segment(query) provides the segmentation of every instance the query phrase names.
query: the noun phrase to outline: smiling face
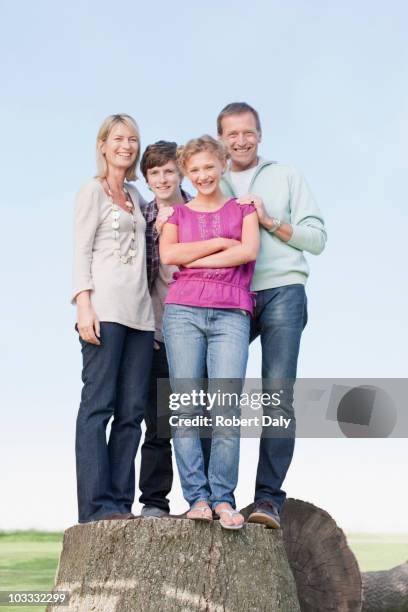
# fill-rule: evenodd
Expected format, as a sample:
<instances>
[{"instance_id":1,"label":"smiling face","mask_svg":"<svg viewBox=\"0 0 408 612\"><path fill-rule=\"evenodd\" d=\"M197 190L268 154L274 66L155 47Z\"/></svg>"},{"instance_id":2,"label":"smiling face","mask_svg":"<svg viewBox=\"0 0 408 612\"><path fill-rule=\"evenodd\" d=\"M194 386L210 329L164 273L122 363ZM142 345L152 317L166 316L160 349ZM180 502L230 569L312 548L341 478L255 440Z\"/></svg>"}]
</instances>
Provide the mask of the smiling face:
<instances>
[{"instance_id":1,"label":"smiling face","mask_svg":"<svg viewBox=\"0 0 408 612\"><path fill-rule=\"evenodd\" d=\"M137 134L129 127L123 123L119 122L112 128L105 141L100 141L100 149L106 160L108 167L117 168L127 170L135 161L139 151L139 140Z\"/></svg>"},{"instance_id":2,"label":"smiling face","mask_svg":"<svg viewBox=\"0 0 408 612\"><path fill-rule=\"evenodd\" d=\"M225 170L225 164L221 161L217 155L209 151L203 151L193 154L185 163L184 170L185 174L191 182L194 188L197 189L198 193L206 197L214 195L219 191L219 183L222 175Z\"/></svg>"},{"instance_id":3,"label":"smiling face","mask_svg":"<svg viewBox=\"0 0 408 612\"><path fill-rule=\"evenodd\" d=\"M227 148L231 158L231 171L241 171L246 170L257 165L258 155L258 145L261 141L261 133L258 131L255 117L252 112L243 112L245 113L233 114L223 117L221 125L222 131L220 137Z\"/></svg>"},{"instance_id":4,"label":"smiling face","mask_svg":"<svg viewBox=\"0 0 408 612\"><path fill-rule=\"evenodd\" d=\"M178 168L176 161L170 160L162 166L157 166L147 169L146 178L148 185L158 199L171 202L178 194L182 177Z\"/></svg>"}]
</instances>

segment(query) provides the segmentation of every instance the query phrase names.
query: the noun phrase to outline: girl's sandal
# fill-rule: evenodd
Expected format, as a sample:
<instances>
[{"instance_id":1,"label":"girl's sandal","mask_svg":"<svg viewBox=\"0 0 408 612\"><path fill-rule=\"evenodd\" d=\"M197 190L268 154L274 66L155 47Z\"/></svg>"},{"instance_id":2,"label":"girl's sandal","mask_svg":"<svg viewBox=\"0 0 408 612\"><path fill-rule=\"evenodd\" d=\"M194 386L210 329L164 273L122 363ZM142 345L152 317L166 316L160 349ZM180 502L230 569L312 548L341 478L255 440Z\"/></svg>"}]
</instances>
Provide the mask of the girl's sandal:
<instances>
[{"instance_id":1,"label":"girl's sandal","mask_svg":"<svg viewBox=\"0 0 408 612\"><path fill-rule=\"evenodd\" d=\"M208 522L213 522L213 517L211 508L208 505L198 506L194 504L186 515L186 518L192 520Z\"/></svg>"},{"instance_id":2,"label":"girl's sandal","mask_svg":"<svg viewBox=\"0 0 408 612\"><path fill-rule=\"evenodd\" d=\"M244 524L244 520L239 524L229 524L224 522L221 515L224 513L227 513L229 517L237 516L238 515L242 517L244 519L243 515L238 512L237 510L224 508L219 510L215 509L216 514L220 517L220 521L219 521L221 525L224 529L233 530L238 530L243 528Z\"/></svg>"}]
</instances>

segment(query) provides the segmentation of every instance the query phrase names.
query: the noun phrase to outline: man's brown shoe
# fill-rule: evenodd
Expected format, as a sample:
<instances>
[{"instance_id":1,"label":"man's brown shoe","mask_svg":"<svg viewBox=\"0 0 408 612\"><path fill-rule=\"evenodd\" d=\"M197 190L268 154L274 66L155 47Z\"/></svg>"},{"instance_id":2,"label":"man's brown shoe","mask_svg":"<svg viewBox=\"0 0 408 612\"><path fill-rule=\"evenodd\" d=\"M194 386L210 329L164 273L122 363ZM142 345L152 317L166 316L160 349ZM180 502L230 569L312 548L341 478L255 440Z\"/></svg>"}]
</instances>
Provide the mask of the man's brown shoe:
<instances>
[{"instance_id":1,"label":"man's brown shoe","mask_svg":"<svg viewBox=\"0 0 408 612\"><path fill-rule=\"evenodd\" d=\"M248 519L248 523L254 523L263 524L267 528L277 529L280 528L280 519L279 514L276 508L272 502L268 500L262 500L255 503L254 509L250 515Z\"/></svg>"}]
</instances>

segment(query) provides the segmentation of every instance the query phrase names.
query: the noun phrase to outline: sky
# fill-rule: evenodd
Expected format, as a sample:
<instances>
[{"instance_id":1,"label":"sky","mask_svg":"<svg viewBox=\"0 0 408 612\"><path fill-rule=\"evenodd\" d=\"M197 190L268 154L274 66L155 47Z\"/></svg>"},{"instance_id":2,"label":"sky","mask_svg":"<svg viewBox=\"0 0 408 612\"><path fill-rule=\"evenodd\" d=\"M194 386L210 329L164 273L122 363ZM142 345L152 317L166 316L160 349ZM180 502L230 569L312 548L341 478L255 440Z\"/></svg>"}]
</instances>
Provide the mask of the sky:
<instances>
[{"instance_id":1,"label":"sky","mask_svg":"<svg viewBox=\"0 0 408 612\"><path fill-rule=\"evenodd\" d=\"M408 96L406 28L408 9L406 2L295 0L288 2L274 0L136 3L125 0L115 5L105 0L62 3L40 0L35 3L0 0L2 143L0 149L2 226L2 282L0 353L2 360L2 416L0 436L1 486L0 529L64 529L76 522L74 434L81 384L80 348L74 331L75 311L69 302L71 289L73 198L79 187L95 173L95 137L105 116L122 111L133 115L141 126L142 147L159 139L184 141L204 133L215 134L216 115L228 102L245 100L258 109L264 129L260 155L298 167L304 174L324 214L329 237L326 250L318 257L308 256L312 272L308 284L309 322L303 336L298 373L301 378L406 378L408 292L406 267L408 138ZM381 531L406 532L408 445L405 439L299 439L285 488L289 496L309 501L327 510L345 531L378 531L381 511ZM240 507L252 502L257 456L257 441L243 439L237 500ZM247 376L260 376L260 346L252 345ZM186 507L177 481L171 494L172 511L181 513ZM136 184L146 197L150 197L142 179Z\"/></svg>"}]
</instances>

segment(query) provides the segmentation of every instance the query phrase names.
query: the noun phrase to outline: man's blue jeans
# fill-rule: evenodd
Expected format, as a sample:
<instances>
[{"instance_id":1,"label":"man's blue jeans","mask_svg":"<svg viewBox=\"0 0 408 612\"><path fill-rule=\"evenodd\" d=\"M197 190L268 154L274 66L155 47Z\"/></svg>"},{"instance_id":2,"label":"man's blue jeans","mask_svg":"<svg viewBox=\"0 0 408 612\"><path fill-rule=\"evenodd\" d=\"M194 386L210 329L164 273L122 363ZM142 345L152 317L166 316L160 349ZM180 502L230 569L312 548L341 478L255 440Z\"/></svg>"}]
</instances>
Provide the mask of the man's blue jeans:
<instances>
[{"instance_id":1,"label":"man's blue jeans","mask_svg":"<svg viewBox=\"0 0 408 612\"><path fill-rule=\"evenodd\" d=\"M153 332L136 330L117 323L101 322L101 345L97 346L80 340L83 359L82 379L84 383L76 428L76 453L79 523L101 519L110 514L131 512L135 491L135 458L141 435L141 427L148 393L153 346ZM113 419L108 444L106 440L107 424L113 415Z\"/></svg>"},{"instance_id":2,"label":"man's blue jeans","mask_svg":"<svg viewBox=\"0 0 408 612\"><path fill-rule=\"evenodd\" d=\"M250 326L250 317L238 310L188 306L169 304L164 308L163 331L168 359L172 389L174 393L190 393L194 390L198 390L208 368L208 393L217 393L221 386L221 392L240 394L247 363ZM199 436L199 427L182 423L184 419L190 419L203 414L202 406L191 403L181 406L174 414L178 416L179 424L172 428L174 448L184 496L190 506L201 500L210 501L213 507L222 502L228 502L235 508L234 492L238 477L240 434L239 426L229 427L216 424L216 416L230 417L234 415L239 417L239 403L226 405L217 401L211 410L203 413L212 418L212 445L207 478L205 474L203 454Z\"/></svg>"},{"instance_id":3,"label":"man's blue jeans","mask_svg":"<svg viewBox=\"0 0 408 612\"><path fill-rule=\"evenodd\" d=\"M298 356L302 332L307 322L307 300L304 285L294 284L257 292L255 316L251 325L251 341L260 335L262 350L262 368L263 390L269 392L283 390L280 408L264 407L264 413L273 417L281 415L291 419L291 426L286 433L286 437L273 436L270 428L264 428L260 442L260 450L255 491L255 501L271 500L280 511L285 499L285 493L281 488L293 456L295 437L295 416L293 408L293 388L296 378Z\"/></svg>"}]
</instances>

